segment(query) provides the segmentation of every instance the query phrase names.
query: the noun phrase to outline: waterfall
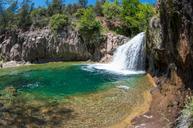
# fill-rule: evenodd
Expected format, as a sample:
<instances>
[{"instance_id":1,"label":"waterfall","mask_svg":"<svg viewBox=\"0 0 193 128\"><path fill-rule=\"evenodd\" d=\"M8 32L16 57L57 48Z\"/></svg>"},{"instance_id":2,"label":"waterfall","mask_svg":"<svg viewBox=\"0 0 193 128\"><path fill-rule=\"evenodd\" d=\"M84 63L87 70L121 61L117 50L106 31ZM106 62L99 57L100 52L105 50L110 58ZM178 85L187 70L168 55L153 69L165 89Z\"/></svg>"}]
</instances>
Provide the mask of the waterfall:
<instances>
[{"instance_id":1,"label":"waterfall","mask_svg":"<svg viewBox=\"0 0 193 128\"><path fill-rule=\"evenodd\" d=\"M108 64L95 64L87 65L85 69L92 71L94 69L103 70L116 73L127 75L134 74L141 74L145 73L145 33L143 32L137 35L129 41L121 46L117 48L117 49L114 54L112 62L111 62Z\"/></svg>"},{"instance_id":2,"label":"waterfall","mask_svg":"<svg viewBox=\"0 0 193 128\"><path fill-rule=\"evenodd\" d=\"M118 47L113 57L113 61L109 64L116 66L114 67L121 69L119 70L123 70L140 71L145 70L145 52L144 48L145 40L144 42L145 33L143 32L133 38L125 44L121 45L123 46Z\"/></svg>"}]
</instances>

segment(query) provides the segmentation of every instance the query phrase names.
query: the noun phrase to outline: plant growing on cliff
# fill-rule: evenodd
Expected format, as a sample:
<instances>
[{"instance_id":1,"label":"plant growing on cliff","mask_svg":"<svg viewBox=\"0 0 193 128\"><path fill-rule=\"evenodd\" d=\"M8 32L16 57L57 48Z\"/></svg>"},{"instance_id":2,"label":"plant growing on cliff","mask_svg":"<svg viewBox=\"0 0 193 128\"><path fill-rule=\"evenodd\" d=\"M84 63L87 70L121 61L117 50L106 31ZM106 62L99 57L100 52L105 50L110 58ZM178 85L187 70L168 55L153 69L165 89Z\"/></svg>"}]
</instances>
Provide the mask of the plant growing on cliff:
<instances>
[{"instance_id":1,"label":"plant growing on cliff","mask_svg":"<svg viewBox=\"0 0 193 128\"><path fill-rule=\"evenodd\" d=\"M104 16L109 20L115 20L120 18L121 9L122 9L117 0L116 0L112 3L111 3L107 1L106 1L102 7Z\"/></svg>"},{"instance_id":2,"label":"plant growing on cliff","mask_svg":"<svg viewBox=\"0 0 193 128\"><path fill-rule=\"evenodd\" d=\"M47 2L48 6L47 12L49 16L51 16L55 14L62 13L62 12L64 8L64 0L52 0L50 5L48 0L47 1L46 4Z\"/></svg>"},{"instance_id":3,"label":"plant growing on cliff","mask_svg":"<svg viewBox=\"0 0 193 128\"><path fill-rule=\"evenodd\" d=\"M20 28L25 30L29 28L31 26L32 22L32 21L30 14L31 10L32 12L33 6L33 5L30 0L23 0L22 5L22 6L19 10L18 20L18 24L17 24Z\"/></svg>"},{"instance_id":4,"label":"plant growing on cliff","mask_svg":"<svg viewBox=\"0 0 193 128\"><path fill-rule=\"evenodd\" d=\"M96 20L96 16L94 12L93 8L90 8L86 9L82 9L81 13L83 14L79 16L81 17L80 18L78 22L78 26L80 30L80 31L88 33L91 33L95 31L100 31L100 22Z\"/></svg>"},{"instance_id":5,"label":"plant growing on cliff","mask_svg":"<svg viewBox=\"0 0 193 128\"><path fill-rule=\"evenodd\" d=\"M103 13L105 17L111 24L109 25L109 29L121 34L129 36L134 35L140 32L145 30L148 24L148 22L149 18L153 16L155 11L153 6L148 4L143 4L138 1L140 0L124 0L120 1L116 0L114 2L110 2L106 1L102 7L103 7Z\"/></svg>"},{"instance_id":6,"label":"plant growing on cliff","mask_svg":"<svg viewBox=\"0 0 193 128\"><path fill-rule=\"evenodd\" d=\"M15 16L15 12L16 12L18 8L17 7L17 1L11 0L13 1L1 1L0 4L0 28L1 30L6 29L11 29L16 28L17 25L16 24L17 20L16 22L17 17ZM4 6L7 5L7 7Z\"/></svg>"},{"instance_id":7,"label":"plant growing on cliff","mask_svg":"<svg viewBox=\"0 0 193 128\"><path fill-rule=\"evenodd\" d=\"M52 16L50 20L50 26L52 31L56 32L62 29L64 29L62 28L68 25L68 17L66 15L62 14L56 14Z\"/></svg>"},{"instance_id":8,"label":"plant growing on cliff","mask_svg":"<svg viewBox=\"0 0 193 128\"><path fill-rule=\"evenodd\" d=\"M100 34L100 30L101 26L99 21L97 21L96 16L96 15L93 8L88 8L86 9L81 9L81 11L79 11L79 14L76 14L79 16L79 20L77 22L77 26L83 38L84 42L85 43L86 43L88 49L91 50L91 53L95 52L93 50L99 45L100 41L99 40L101 39L99 39L101 35Z\"/></svg>"},{"instance_id":9,"label":"plant growing on cliff","mask_svg":"<svg viewBox=\"0 0 193 128\"><path fill-rule=\"evenodd\" d=\"M189 100L186 104L184 110L183 108L182 113L178 120L178 123L177 128L189 128L193 127L193 118L192 120L193 116L193 97L189 97L189 99L187 100Z\"/></svg>"},{"instance_id":10,"label":"plant growing on cliff","mask_svg":"<svg viewBox=\"0 0 193 128\"><path fill-rule=\"evenodd\" d=\"M141 31L144 31L148 25L148 22L149 18L153 16L155 12L154 7L151 5L147 4L143 4L138 1L140 0L122 0L122 10L120 16L121 14L121 21L123 22L123 26L122 26L124 34L125 33L130 33L128 34L133 35Z\"/></svg>"},{"instance_id":11,"label":"plant growing on cliff","mask_svg":"<svg viewBox=\"0 0 193 128\"><path fill-rule=\"evenodd\" d=\"M49 22L49 18L46 16L46 12L47 13L45 8L39 8L37 9L36 9L31 12L32 22L33 27L42 28L48 26Z\"/></svg>"}]
</instances>

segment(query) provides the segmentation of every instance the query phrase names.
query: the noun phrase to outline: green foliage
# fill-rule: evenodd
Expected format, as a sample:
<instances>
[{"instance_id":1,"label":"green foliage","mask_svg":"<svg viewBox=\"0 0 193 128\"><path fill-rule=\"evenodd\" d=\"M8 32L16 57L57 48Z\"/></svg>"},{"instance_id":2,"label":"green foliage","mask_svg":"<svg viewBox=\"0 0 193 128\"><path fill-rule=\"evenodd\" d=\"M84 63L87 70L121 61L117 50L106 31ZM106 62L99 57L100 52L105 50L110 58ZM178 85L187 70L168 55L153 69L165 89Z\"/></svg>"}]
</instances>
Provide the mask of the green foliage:
<instances>
[{"instance_id":1,"label":"green foliage","mask_svg":"<svg viewBox=\"0 0 193 128\"><path fill-rule=\"evenodd\" d=\"M71 16L77 12L77 9L78 11L81 7L79 5L75 4L68 4L65 9L64 12L69 15L71 15Z\"/></svg>"},{"instance_id":2,"label":"green foliage","mask_svg":"<svg viewBox=\"0 0 193 128\"><path fill-rule=\"evenodd\" d=\"M2 29L11 29L16 28L17 16L16 18L15 13L17 9L17 1L13 1L5 2L5 0L3 4L3 2L0 2L0 24L1 22L0 27ZM6 9L4 6L6 5L4 4L9 5Z\"/></svg>"},{"instance_id":3,"label":"green foliage","mask_svg":"<svg viewBox=\"0 0 193 128\"><path fill-rule=\"evenodd\" d=\"M188 96L187 101L184 108L181 113L181 115L178 119L178 121L177 128L181 128L184 127L188 128L192 128L193 124L193 119L192 121L193 113L193 97L189 97Z\"/></svg>"},{"instance_id":4,"label":"green foliage","mask_svg":"<svg viewBox=\"0 0 193 128\"><path fill-rule=\"evenodd\" d=\"M99 45L101 41L100 36L101 38L100 30L101 26L99 21L96 20L96 16L94 12L94 9L92 8L86 8L88 9L83 9L79 10L79 15L80 17L77 23L78 28L80 33L81 33L83 39L86 44L87 47L90 52L90 53L94 54L94 52L97 46Z\"/></svg>"},{"instance_id":5,"label":"green foliage","mask_svg":"<svg viewBox=\"0 0 193 128\"><path fill-rule=\"evenodd\" d=\"M33 27L38 28L42 28L48 26L49 22L49 18L46 16L46 9L44 8L40 8L33 10L31 13Z\"/></svg>"},{"instance_id":6,"label":"green foliage","mask_svg":"<svg viewBox=\"0 0 193 128\"><path fill-rule=\"evenodd\" d=\"M153 6L148 4L143 4L138 1L140 0L122 0L122 2L120 2L117 0L115 0L113 3L109 2L105 2L103 6L103 13L104 15L110 22L119 23L116 28L109 28L119 33L120 34L122 34L130 36L146 29L148 22L149 18L152 17L155 12Z\"/></svg>"},{"instance_id":7,"label":"green foliage","mask_svg":"<svg viewBox=\"0 0 193 128\"><path fill-rule=\"evenodd\" d=\"M23 0L21 8L19 10L18 20L18 24L17 24L21 29L25 29L25 30L29 28L31 26L32 22L30 14L32 8L31 4L32 5L30 1L31 0Z\"/></svg>"},{"instance_id":8,"label":"green foliage","mask_svg":"<svg viewBox=\"0 0 193 128\"><path fill-rule=\"evenodd\" d=\"M64 7L63 0L52 0L52 3L48 6L48 10L46 11L48 11L48 15L51 16L55 14L62 13L63 7Z\"/></svg>"},{"instance_id":9,"label":"green foliage","mask_svg":"<svg viewBox=\"0 0 193 128\"><path fill-rule=\"evenodd\" d=\"M69 4L65 6L64 0L45 0L47 7L35 8L34 10L32 0L22 0L22 2L19 6L17 0L4 0L0 2L0 30L12 29L16 29L18 28L23 30L27 30L30 28L42 28L50 25L53 31L57 31L65 26L69 20L72 26L77 23L78 27L81 32L90 34L98 32L99 34L101 28L100 23L96 20L96 16L100 21L102 23L107 23L103 25L103 30L108 30L121 34L129 36L133 35L141 31L145 30L148 24L149 18L153 16L155 13L154 7L152 5L139 3L139 0L114 0L114 2L109 2L106 0L97 0L95 6L87 6L88 0L78 0L79 3ZM100 17L103 16L103 18Z\"/></svg>"},{"instance_id":10,"label":"green foliage","mask_svg":"<svg viewBox=\"0 0 193 128\"><path fill-rule=\"evenodd\" d=\"M100 31L100 23L96 20L96 16L94 12L93 8L86 8L88 9L84 9L80 11L82 14L80 14L80 20L78 22L80 31L88 33L92 33L96 31Z\"/></svg>"},{"instance_id":11,"label":"green foliage","mask_svg":"<svg viewBox=\"0 0 193 128\"><path fill-rule=\"evenodd\" d=\"M102 7L103 9L103 13L106 18L110 20L116 19L120 17L121 10L121 6L119 5L117 1L116 1L113 3L111 3L107 1L107 3L106 1Z\"/></svg>"},{"instance_id":12,"label":"green foliage","mask_svg":"<svg viewBox=\"0 0 193 128\"><path fill-rule=\"evenodd\" d=\"M104 3L104 1L98 0L96 0L96 4L94 10L97 16L103 16L103 9L102 11L103 8L102 7Z\"/></svg>"},{"instance_id":13,"label":"green foliage","mask_svg":"<svg viewBox=\"0 0 193 128\"><path fill-rule=\"evenodd\" d=\"M68 26L68 17L66 15L62 14L56 14L52 16L50 20L50 26L52 30L53 31L57 31L63 29L63 26L64 28L67 24Z\"/></svg>"},{"instance_id":14,"label":"green foliage","mask_svg":"<svg viewBox=\"0 0 193 128\"><path fill-rule=\"evenodd\" d=\"M122 6L121 19L123 23L124 29L122 30L130 35L132 35L145 30L148 24L148 22L149 18L153 16L154 12L154 9L152 5L145 4L141 4L138 0L129 0L129 3L128 0L123 0L122 3L123 4Z\"/></svg>"},{"instance_id":15,"label":"green foliage","mask_svg":"<svg viewBox=\"0 0 193 128\"><path fill-rule=\"evenodd\" d=\"M87 4L88 4L88 0L79 0L79 3L82 8L86 8Z\"/></svg>"}]
</instances>

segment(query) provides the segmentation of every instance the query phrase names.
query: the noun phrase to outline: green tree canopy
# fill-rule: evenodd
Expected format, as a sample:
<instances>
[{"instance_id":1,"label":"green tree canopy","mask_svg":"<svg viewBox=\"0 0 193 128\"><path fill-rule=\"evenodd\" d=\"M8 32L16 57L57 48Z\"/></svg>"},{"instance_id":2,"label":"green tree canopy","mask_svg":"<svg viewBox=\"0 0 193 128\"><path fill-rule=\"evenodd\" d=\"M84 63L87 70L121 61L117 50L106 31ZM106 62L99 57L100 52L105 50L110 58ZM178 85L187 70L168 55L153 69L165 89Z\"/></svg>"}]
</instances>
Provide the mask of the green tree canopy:
<instances>
[{"instance_id":1,"label":"green tree canopy","mask_svg":"<svg viewBox=\"0 0 193 128\"><path fill-rule=\"evenodd\" d=\"M53 31L56 32L62 29L64 29L62 28L68 25L68 17L66 15L62 14L56 14L52 16L50 20L50 26Z\"/></svg>"},{"instance_id":2,"label":"green tree canopy","mask_svg":"<svg viewBox=\"0 0 193 128\"><path fill-rule=\"evenodd\" d=\"M88 4L88 0L79 0L79 3L81 7L86 8L87 4Z\"/></svg>"},{"instance_id":3,"label":"green tree canopy","mask_svg":"<svg viewBox=\"0 0 193 128\"><path fill-rule=\"evenodd\" d=\"M100 29L100 23L96 20L96 16L94 12L94 9L92 8L86 8L88 9L83 9L79 12L83 13L80 15L79 26L80 31L84 31L90 33L90 32L92 33L94 31L99 31Z\"/></svg>"},{"instance_id":4,"label":"green tree canopy","mask_svg":"<svg viewBox=\"0 0 193 128\"><path fill-rule=\"evenodd\" d=\"M121 11L121 6L119 4L117 0L116 1L112 3L107 1L107 2L104 3L103 8L103 13L106 18L110 20L116 19L119 18Z\"/></svg>"}]
</instances>

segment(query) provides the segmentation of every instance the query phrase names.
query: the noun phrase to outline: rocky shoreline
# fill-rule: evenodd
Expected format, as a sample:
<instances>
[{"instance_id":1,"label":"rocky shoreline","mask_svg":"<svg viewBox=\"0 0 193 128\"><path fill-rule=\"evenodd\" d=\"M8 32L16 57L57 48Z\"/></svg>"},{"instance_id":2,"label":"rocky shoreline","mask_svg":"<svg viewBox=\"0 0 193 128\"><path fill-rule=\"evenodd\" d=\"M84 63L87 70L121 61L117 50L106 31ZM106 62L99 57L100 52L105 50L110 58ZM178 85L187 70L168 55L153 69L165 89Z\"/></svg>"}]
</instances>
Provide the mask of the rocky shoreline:
<instances>
[{"instance_id":1,"label":"rocky shoreline","mask_svg":"<svg viewBox=\"0 0 193 128\"><path fill-rule=\"evenodd\" d=\"M160 86L160 85L154 88L152 88L151 92L152 98L152 102L151 102L149 110L143 114L134 118L132 121L132 125L131 128L136 128L134 127L143 128L169 128L176 127L179 115L181 114L181 110L183 109L186 97L190 96L191 94L191 92L186 90L182 86L178 85L177 86L172 84L171 81L167 80ZM164 80L164 78L159 78L159 80Z\"/></svg>"},{"instance_id":2,"label":"rocky shoreline","mask_svg":"<svg viewBox=\"0 0 193 128\"><path fill-rule=\"evenodd\" d=\"M7 62L0 62L0 68L12 68L21 66L30 65L32 64L30 62L18 61L9 61Z\"/></svg>"}]
</instances>

